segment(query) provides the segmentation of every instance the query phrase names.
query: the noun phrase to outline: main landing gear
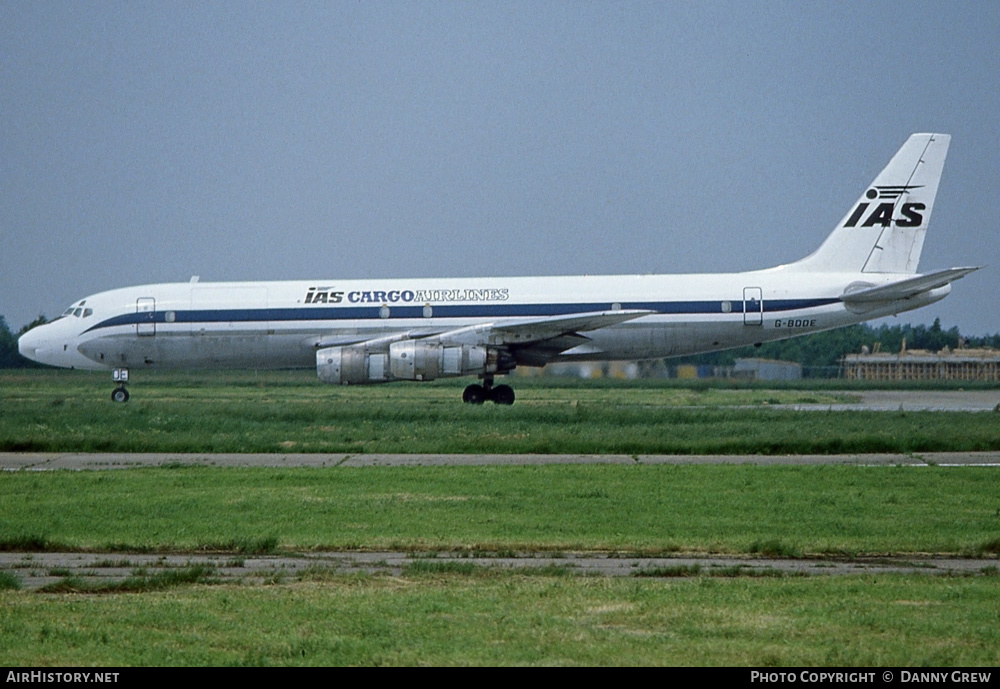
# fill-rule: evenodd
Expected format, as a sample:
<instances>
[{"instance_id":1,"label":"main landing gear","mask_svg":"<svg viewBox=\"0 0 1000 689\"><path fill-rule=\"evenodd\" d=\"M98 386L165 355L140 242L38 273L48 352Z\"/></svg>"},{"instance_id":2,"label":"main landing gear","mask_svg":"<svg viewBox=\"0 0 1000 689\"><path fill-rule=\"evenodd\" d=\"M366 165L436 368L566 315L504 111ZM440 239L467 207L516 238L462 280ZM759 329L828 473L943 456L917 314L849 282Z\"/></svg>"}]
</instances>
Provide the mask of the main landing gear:
<instances>
[{"instance_id":1,"label":"main landing gear","mask_svg":"<svg viewBox=\"0 0 1000 689\"><path fill-rule=\"evenodd\" d=\"M113 380L119 385L112 391L111 398L113 402L123 403L129 401L129 394L126 388L128 380L128 369L114 369L113 374Z\"/></svg>"},{"instance_id":2,"label":"main landing gear","mask_svg":"<svg viewBox=\"0 0 1000 689\"><path fill-rule=\"evenodd\" d=\"M488 376L483 378L483 385L473 384L466 387L463 393L463 402L470 404L482 404L487 401L492 401L497 404L512 405L515 399L515 394L513 389L507 385L501 385L493 387L494 380L492 376Z\"/></svg>"}]
</instances>

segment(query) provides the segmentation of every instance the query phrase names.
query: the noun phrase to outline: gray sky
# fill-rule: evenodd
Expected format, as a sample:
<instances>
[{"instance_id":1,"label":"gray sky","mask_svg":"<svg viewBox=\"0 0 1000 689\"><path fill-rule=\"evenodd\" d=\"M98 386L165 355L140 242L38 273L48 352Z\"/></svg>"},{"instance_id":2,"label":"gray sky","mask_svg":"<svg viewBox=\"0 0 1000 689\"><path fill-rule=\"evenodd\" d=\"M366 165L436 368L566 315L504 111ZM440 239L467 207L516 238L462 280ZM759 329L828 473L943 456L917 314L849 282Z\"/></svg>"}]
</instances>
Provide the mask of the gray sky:
<instances>
[{"instance_id":1,"label":"gray sky","mask_svg":"<svg viewBox=\"0 0 1000 689\"><path fill-rule=\"evenodd\" d=\"M997 286L1000 149L1000 3L994 2L339 2L0 2L0 310L14 331L40 313L54 318L72 301L105 289L159 281L286 279L740 271L789 262L814 250L912 131L948 132L953 138L920 269L986 264L987 268L959 282L947 300L889 322L931 323L935 317L969 335L1000 332Z\"/></svg>"}]
</instances>

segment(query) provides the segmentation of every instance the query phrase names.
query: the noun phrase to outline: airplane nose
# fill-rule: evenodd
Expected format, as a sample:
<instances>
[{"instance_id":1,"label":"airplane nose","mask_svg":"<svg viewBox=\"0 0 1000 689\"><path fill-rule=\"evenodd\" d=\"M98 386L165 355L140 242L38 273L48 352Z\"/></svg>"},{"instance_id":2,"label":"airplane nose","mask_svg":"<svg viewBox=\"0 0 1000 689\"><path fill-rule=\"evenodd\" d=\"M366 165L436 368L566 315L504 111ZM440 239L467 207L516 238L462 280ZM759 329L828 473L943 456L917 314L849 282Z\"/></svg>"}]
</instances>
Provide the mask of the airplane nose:
<instances>
[{"instance_id":1,"label":"airplane nose","mask_svg":"<svg viewBox=\"0 0 1000 689\"><path fill-rule=\"evenodd\" d=\"M37 361L36 356L36 352L38 345L38 340L37 336L33 335L32 331L28 331L18 339L18 349L21 355L29 359Z\"/></svg>"},{"instance_id":2,"label":"airplane nose","mask_svg":"<svg viewBox=\"0 0 1000 689\"><path fill-rule=\"evenodd\" d=\"M52 351L52 342L45 337L42 332L44 325L27 332L18 339L18 350L22 356L39 363L50 364L54 362L46 360L51 358Z\"/></svg>"}]
</instances>

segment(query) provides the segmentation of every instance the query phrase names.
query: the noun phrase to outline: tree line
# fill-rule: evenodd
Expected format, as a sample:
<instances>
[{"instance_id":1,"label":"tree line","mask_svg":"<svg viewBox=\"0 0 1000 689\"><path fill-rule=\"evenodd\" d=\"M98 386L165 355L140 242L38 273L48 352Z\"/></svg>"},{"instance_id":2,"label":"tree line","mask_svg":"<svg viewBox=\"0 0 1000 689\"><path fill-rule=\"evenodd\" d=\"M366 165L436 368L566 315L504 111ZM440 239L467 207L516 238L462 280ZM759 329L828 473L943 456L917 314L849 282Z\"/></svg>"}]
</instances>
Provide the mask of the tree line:
<instances>
[{"instance_id":1,"label":"tree line","mask_svg":"<svg viewBox=\"0 0 1000 689\"><path fill-rule=\"evenodd\" d=\"M954 349L961 347L974 348L983 347L1000 348L1000 334L981 336L961 336L957 326L944 330L938 317L931 326L906 324L873 326L869 324L860 324L780 341L765 343L758 347L751 346L670 360L671 364L685 364L724 366L733 365L736 359L752 357L796 362L802 365L804 377L836 377L839 373L841 358L846 354L861 353L865 347L870 352L896 353L905 348L909 350L918 349L939 352L945 348Z\"/></svg>"},{"instance_id":2,"label":"tree line","mask_svg":"<svg viewBox=\"0 0 1000 689\"><path fill-rule=\"evenodd\" d=\"M0 314L0 368L19 368L36 367L40 365L21 356L17 347L17 339L30 329L49 321L41 315L31 322L22 327L15 335L10 329L4 316Z\"/></svg>"}]
</instances>

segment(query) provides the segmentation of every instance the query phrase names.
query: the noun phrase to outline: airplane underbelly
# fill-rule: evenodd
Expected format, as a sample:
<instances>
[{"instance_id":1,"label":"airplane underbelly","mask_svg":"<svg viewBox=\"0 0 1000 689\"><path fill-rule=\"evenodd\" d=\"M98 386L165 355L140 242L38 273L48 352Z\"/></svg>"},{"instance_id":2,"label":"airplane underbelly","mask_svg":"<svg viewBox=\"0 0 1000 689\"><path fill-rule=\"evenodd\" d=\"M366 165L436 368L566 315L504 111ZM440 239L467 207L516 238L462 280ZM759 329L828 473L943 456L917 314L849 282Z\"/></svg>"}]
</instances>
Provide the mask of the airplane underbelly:
<instances>
[{"instance_id":1,"label":"airplane underbelly","mask_svg":"<svg viewBox=\"0 0 1000 689\"><path fill-rule=\"evenodd\" d=\"M768 337L761 326L746 326L741 319L735 318L730 320L641 324L628 324L587 334L593 341L582 347L564 353L559 359L578 360L633 360L652 359L682 356L752 344Z\"/></svg>"}]
</instances>

